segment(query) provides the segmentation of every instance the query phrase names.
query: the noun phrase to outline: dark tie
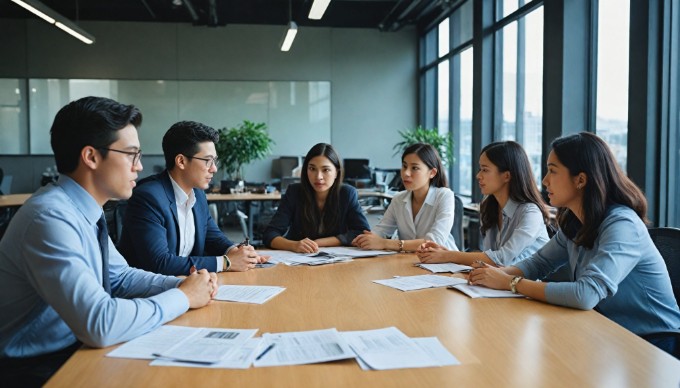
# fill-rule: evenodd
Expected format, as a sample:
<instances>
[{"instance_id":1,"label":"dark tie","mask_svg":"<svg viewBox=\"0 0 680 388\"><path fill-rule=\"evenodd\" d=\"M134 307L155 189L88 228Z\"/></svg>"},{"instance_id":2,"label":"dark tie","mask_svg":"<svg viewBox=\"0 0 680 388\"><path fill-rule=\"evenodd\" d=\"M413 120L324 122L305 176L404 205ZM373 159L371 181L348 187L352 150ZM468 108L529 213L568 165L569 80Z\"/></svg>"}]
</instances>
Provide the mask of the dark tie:
<instances>
[{"instance_id":1,"label":"dark tie","mask_svg":"<svg viewBox=\"0 0 680 388\"><path fill-rule=\"evenodd\" d=\"M106 221L104 214L103 213L101 217L97 223L98 231L98 240L102 256L102 271L103 275L102 284L104 288L107 293L111 294L111 290L109 274L109 267L108 244L108 233Z\"/></svg>"}]
</instances>

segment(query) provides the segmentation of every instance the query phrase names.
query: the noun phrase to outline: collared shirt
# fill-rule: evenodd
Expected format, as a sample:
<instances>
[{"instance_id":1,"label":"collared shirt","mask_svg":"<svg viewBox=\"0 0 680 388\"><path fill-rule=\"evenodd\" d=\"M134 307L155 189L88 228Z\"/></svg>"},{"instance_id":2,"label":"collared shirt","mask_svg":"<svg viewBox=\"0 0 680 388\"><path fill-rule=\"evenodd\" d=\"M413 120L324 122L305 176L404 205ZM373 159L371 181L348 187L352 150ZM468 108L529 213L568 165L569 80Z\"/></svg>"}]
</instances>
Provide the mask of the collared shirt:
<instances>
[{"instance_id":1,"label":"collared shirt","mask_svg":"<svg viewBox=\"0 0 680 388\"><path fill-rule=\"evenodd\" d=\"M195 244L195 233L196 229L195 224L194 215L192 210L196 202L196 199L193 188L188 196L169 173L168 175L173 188L177 210L177 220L180 240L178 256L186 257L190 256ZM222 272L224 265L224 260L222 256L216 256L217 267L216 272Z\"/></svg>"},{"instance_id":2,"label":"collared shirt","mask_svg":"<svg viewBox=\"0 0 680 388\"><path fill-rule=\"evenodd\" d=\"M113 297L102 288L102 259L95 226L102 213L102 209L90 194L72 179L62 174L57 183L40 189L22 206L12 220L0 245L0 357L25 357L43 354L63 349L79 340L90 346L102 347L129 340L152 330L186 312L189 307L188 298L177 287L182 279L154 274L129 267L109 238L109 274Z\"/></svg>"},{"instance_id":3,"label":"collared shirt","mask_svg":"<svg viewBox=\"0 0 680 388\"><path fill-rule=\"evenodd\" d=\"M397 231L399 239L407 240L422 239L431 240L452 250L458 250L454 238L450 233L454 222L455 198L454 193L448 188L429 187L424 203L414 219L412 204L412 191L403 191L395 195L386 211L384 216L376 226L372 228L373 232L388 239Z\"/></svg>"},{"instance_id":4,"label":"collared shirt","mask_svg":"<svg viewBox=\"0 0 680 388\"><path fill-rule=\"evenodd\" d=\"M592 249L578 246L560 231L542 248L531 257L514 265L529 279L540 279L564 265L570 266L571 282L553 282L546 284L545 295L549 303L582 309L596 308L601 313L618 324L639 335L680 328L680 312L674 296L668 272L662 257L650 237L645 225L632 209L617 204L609 208L606 216L598 229L598 235Z\"/></svg>"},{"instance_id":5,"label":"collared shirt","mask_svg":"<svg viewBox=\"0 0 680 388\"><path fill-rule=\"evenodd\" d=\"M543 246L549 239L542 212L538 206L533 203L518 203L509 198L502 211L502 227L499 233L497 223L488 229L483 239L484 253L498 265L505 266L513 264L530 256Z\"/></svg>"}]
</instances>

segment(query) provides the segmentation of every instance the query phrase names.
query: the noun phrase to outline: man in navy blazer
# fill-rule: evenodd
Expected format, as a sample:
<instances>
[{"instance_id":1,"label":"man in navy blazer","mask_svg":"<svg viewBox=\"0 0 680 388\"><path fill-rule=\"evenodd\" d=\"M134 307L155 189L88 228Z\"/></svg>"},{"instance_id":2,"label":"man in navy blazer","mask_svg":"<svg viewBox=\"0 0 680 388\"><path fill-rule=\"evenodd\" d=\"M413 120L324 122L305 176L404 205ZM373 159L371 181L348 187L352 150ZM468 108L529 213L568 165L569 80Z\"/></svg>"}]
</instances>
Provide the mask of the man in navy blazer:
<instances>
[{"instance_id":1,"label":"man in navy blazer","mask_svg":"<svg viewBox=\"0 0 680 388\"><path fill-rule=\"evenodd\" d=\"M131 266L168 275L187 275L196 269L206 269L212 272L229 271L246 271L259 263L267 261L268 257L260 256L250 245L234 244L220 230L209 212L205 192L214 174L217 170L217 158L215 144L219 138L218 132L210 127L196 122L182 121L173 125L164 136L162 144L167 170L139 181L128 203L124 218L119 250Z\"/></svg>"}]
</instances>

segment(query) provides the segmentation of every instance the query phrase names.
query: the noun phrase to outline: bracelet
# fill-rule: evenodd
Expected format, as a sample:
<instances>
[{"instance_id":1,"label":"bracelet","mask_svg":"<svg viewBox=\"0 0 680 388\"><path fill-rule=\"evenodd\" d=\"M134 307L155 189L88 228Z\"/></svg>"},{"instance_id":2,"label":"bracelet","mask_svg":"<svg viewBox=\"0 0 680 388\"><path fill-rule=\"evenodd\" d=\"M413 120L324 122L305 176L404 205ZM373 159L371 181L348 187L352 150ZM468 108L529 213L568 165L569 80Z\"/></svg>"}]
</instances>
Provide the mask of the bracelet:
<instances>
[{"instance_id":1,"label":"bracelet","mask_svg":"<svg viewBox=\"0 0 680 388\"><path fill-rule=\"evenodd\" d=\"M525 278L521 277L523 276L516 276L511 280L510 285L511 292L514 294L516 294L518 293L516 288L518 283Z\"/></svg>"},{"instance_id":2,"label":"bracelet","mask_svg":"<svg viewBox=\"0 0 680 388\"><path fill-rule=\"evenodd\" d=\"M398 250L399 248L398 252L400 253L404 253L404 240L399 240L399 245Z\"/></svg>"},{"instance_id":3,"label":"bracelet","mask_svg":"<svg viewBox=\"0 0 680 388\"><path fill-rule=\"evenodd\" d=\"M231 263L229 257L225 254L223 255L224 261L223 272L227 272L230 268L231 267Z\"/></svg>"}]
</instances>

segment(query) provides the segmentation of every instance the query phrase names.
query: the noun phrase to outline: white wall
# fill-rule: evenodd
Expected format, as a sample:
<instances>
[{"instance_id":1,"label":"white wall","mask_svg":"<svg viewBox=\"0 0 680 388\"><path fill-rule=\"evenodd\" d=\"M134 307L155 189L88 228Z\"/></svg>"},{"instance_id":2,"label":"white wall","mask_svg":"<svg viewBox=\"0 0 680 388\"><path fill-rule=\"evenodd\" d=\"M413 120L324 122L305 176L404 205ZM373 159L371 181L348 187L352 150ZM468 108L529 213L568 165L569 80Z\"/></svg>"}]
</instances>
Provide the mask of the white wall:
<instances>
[{"instance_id":1,"label":"white wall","mask_svg":"<svg viewBox=\"0 0 680 388\"><path fill-rule=\"evenodd\" d=\"M277 49L285 26L231 25L219 28L195 27L187 24L82 22L81 26L96 37L96 44L88 46L40 20L16 20L0 19L0 53L0 78L76 78L198 80L327 80L331 82L331 140L342 157L369 157L374 167L399 167L399 159L393 156L392 146L398 141L397 131L415 126L417 119L417 34L413 27L394 33L385 33L369 29L346 29L301 27L290 52L282 53ZM255 163L245 169L248 180L268 180L270 171L270 160ZM22 171L21 165L26 157L0 157L0 165L12 175L12 170ZM35 179L18 179L15 172L14 191L33 191ZM316 143L316 139L299 139L310 146ZM290 136L296 136L293 128Z\"/></svg>"}]
</instances>

